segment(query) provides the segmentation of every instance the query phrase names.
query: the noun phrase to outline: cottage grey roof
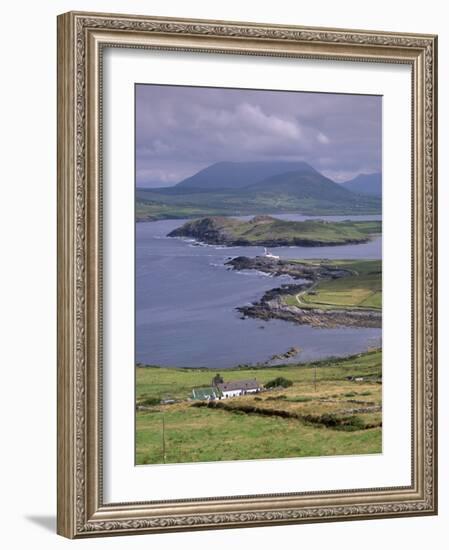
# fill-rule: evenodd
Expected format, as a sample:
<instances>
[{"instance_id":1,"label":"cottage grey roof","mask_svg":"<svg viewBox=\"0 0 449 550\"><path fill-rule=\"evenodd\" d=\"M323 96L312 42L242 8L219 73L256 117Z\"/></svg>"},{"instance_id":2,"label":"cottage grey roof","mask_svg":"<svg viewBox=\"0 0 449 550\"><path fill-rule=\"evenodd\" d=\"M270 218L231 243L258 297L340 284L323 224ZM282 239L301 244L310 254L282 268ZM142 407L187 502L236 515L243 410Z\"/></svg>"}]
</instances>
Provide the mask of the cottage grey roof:
<instances>
[{"instance_id":1,"label":"cottage grey roof","mask_svg":"<svg viewBox=\"0 0 449 550\"><path fill-rule=\"evenodd\" d=\"M231 381L223 383L218 383L217 386L221 392L230 391L242 390L246 391L251 390L255 390L260 388L260 386L256 379L248 379L246 380L239 380Z\"/></svg>"}]
</instances>

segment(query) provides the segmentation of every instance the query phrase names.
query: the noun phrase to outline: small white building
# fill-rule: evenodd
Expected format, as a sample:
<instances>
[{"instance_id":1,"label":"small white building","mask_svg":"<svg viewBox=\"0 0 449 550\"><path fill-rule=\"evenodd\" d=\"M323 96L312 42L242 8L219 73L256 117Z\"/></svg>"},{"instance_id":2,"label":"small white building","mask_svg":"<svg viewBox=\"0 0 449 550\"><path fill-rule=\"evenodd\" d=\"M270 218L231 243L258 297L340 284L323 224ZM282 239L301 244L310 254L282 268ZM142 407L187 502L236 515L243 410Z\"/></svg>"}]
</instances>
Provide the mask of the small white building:
<instances>
[{"instance_id":1,"label":"small white building","mask_svg":"<svg viewBox=\"0 0 449 550\"><path fill-rule=\"evenodd\" d=\"M247 394L257 393L261 391L261 387L256 379L251 379L247 380L238 380L220 383L217 384L217 387L220 392L222 398L227 398L239 396Z\"/></svg>"}]
</instances>

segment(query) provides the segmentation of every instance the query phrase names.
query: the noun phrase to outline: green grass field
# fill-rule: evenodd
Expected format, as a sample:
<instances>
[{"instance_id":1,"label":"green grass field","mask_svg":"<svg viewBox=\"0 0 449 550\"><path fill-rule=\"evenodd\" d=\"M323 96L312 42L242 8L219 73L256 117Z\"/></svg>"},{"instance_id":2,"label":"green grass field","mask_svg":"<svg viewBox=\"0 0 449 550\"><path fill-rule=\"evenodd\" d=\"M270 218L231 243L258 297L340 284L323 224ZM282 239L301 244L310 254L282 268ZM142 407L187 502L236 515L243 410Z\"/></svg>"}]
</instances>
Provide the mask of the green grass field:
<instances>
[{"instance_id":1,"label":"green grass field","mask_svg":"<svg viewBox=\"0 0 449 550\"><path fill-rule=\"evenodd\" d=\"M243 238L252 243L256 243L268 239L276 240L279 239L293 239L297 238L314 240L325 243L333 243L344 242L349 239L357 240L363 238L371 234L381 232L381 222L371 221L324 222L319 220L301 221L289 221L281 220L267 216L254 218L248 222L244 222L235 220L228 228L234 238ZM262 220L258 224L257 220Z\"/></svg>"},{"instance_id":2,"label":"green grass field","mask_svg":"<svg viewBox=\"0 0 449 550\"><path fill-rule=\"evenodd\" d=\"M283 299L287 305L293 305L305 308L333 309L337 308L360 309L382 309L382 260L374 260L355 261L350 260L326 261L325 263L350 270L352 275L337 279L320 281L306 292L293 295L288 295Z\"/></svg>"},{"instance_id":3,"label":"green grass field","mask_svg":"<svg viewBox=\"0 0 449 550\"><path fill-rule=\"evenodd\" d=\"M381 371L382 352L374 350L363 354L344 359L323 361L314 364L228 369L220 374L227 379L255 378L262 384L281 376L293 382L290 387L219 401L225 408L210 408L188 400L193 387L209 386L216 371L205 369L173 369L153 367L136 367L136 463L141 464L254 459L377 453L381 452L381 402L382 398ZM172 404L159 404L168 397L179 401ZM165 438L165 457L162 430L163 423ZM337 423L337 427L330 427L329 421Z\"/></svg>"}]
</instances>

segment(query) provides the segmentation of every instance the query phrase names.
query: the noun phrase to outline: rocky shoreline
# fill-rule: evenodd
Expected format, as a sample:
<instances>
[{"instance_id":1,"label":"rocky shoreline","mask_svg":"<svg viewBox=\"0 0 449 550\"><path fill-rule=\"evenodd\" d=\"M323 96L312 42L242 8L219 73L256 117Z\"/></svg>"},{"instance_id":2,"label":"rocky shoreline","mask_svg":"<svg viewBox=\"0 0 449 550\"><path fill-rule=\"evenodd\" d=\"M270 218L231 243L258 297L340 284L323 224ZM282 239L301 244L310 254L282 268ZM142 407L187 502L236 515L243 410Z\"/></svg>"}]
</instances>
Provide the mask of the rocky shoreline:
<instances>
[{"instance_id":1,"label":"rocky shoreline","mask_svg":"<svg viewBox=\"0 0 449 550\"><path fill-rule=\"evenodd\" d=\"M233 269L238 270L254 269L274 276L288 275L295 279L301 279L306 282L287 284L267 291L259 301L247 306L242 306L237 308L244 318L248 317L261 319L267 321L271 319L279 319L300 324L305 324L321 328L354 327L380 328L382 324L382 311L365 309L334 309L302 308L298 305L287 305L283 300L284 296L309 291L319 280L340 278L352 275L351 271L322 264L314 265L295 263L285 260L274 260L263 257L250 258L244 257L237 257L225 263Z\"/></svg>"},{"instance_id":2,"label":"rocky shoreline","mask_svg":"<svg viewBox=\"0 0 449 550\"><path fill-rule=\"evenodd\" d=\"M335 328L343 326L350 327L381 328L382 318L381 313L373 310L338 310L304 309L297 306L289 306L283 303L279 299L265 300L265 295L260 302L247 306L237 307L238 311L242 314L243 318L248 317L256 318L264 320L276 319L323 328ZM276 289L269 292L274 293Z\"/></svg>"},{"instance_id":3,"label":"rocky shoreline","mask_svg":"<svg viewBox=\"0 0 449 550\"><path fill-rule=\"evenodd\" d=\"M230 268L237 271L248 270L254 270L275 276L287 275L295 279L306 279L314 282L323 279L334 279L348 276L352 274L350 270L325 264L311 264L295 262L289 260L275 259L264 256L257 256L253 258L241 256L230 259L224 264Z\"/></svg>"}]
</instances>

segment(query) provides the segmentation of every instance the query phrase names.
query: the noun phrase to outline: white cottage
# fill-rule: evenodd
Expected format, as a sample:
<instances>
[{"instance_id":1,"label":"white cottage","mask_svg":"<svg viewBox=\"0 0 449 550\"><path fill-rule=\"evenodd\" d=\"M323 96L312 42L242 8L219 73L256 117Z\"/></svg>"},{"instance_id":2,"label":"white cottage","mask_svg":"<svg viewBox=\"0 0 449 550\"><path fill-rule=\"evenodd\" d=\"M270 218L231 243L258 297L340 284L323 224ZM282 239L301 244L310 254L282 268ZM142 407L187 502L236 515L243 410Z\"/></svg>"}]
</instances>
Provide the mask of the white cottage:
<instances>
[{"instance_id":1,"label":"white cottage","mask_svg":"<svg viewBox=\"0 0 449 550\"><path fill-rule=\"evenodd\" d=\"M221 394L222 398L227 398L239 396L247 394L257 393L261 391L261 387L256 379L250 379L248 380L238 380L220 383L216 385Z\"/></svg>"}]
</instances>

